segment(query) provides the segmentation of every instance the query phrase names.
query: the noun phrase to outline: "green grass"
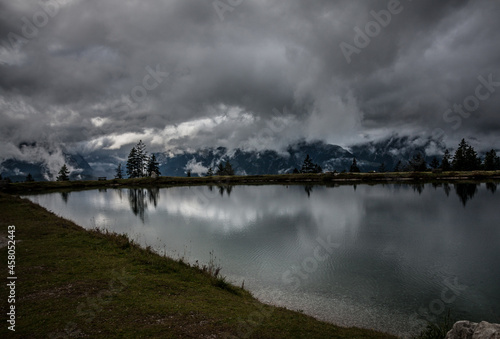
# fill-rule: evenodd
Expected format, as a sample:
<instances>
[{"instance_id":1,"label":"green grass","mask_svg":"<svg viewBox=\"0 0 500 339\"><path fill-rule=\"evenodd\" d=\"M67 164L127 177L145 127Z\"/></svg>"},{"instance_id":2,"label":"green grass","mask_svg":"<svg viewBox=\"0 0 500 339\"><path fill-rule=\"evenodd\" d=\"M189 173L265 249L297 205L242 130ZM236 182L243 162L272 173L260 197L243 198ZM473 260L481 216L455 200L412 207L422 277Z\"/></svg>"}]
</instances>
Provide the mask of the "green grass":
<instances>
[{"instance_id":1,"label":"green grass","mask_svg":"<svg viewBox=\"0 0 500 339\"><path fill-rule=\"evenodd\" d=\"M141 248L131 241L126 236L85 230L71 222L61 218L26 200L0 193L0 233L7 236L7 225L16 225L16 332L10 332L4 319L0 329L0 338L63 338L78 337L101 338L217 338L221 337L280 338L395 338L389 335L369 330L354 328L343 328L316 320L300 313L262 304L252 297L247 291L232 285L221 276L218 268L210 265L199 268L190 266L180 261L159 256L148 249ZM1 289L1 311L5 320L7 311L7 285L3 283ZM0 253L3 263L7 258L7 248L1 248ZM56 183L62 187L67 187L65 183Z\"/></svg>"},{"instance_id":2,"label":"green grass","mask_svg":"<svg viewBox=\"0 0 500 339\"><path fill-rule=\"evenodd\" d=\"M3 188L6 193L24 193L48 191L57 191L120 187L144 187L153 186L157 187L176 186L203 185L211 184L216 185L224 184L233 185L276 184L309 184L313 183L331 185L361 183L410 182L452 181L485 180L500 180L500 171L482 171L460 172L449 171L440 173L424 172L399 172L377 173L339 173L335 175L331 173L319 174L293 174L271 175L231 176L196 177L168 177L124 179L115 179L104 181L80 181L12 183Z\"/></svg>"}]
</instances>

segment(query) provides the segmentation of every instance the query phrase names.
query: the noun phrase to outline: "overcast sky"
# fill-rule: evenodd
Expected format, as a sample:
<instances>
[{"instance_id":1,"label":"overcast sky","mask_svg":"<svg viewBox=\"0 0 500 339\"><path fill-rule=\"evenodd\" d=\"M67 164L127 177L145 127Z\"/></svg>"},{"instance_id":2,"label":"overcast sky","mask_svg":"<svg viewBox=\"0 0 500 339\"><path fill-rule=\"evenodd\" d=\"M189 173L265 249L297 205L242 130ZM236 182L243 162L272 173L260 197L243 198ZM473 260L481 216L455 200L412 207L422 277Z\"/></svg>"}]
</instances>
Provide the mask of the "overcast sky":
<instances>
[{"instance_id":1,"label":"overcast sky","mask_svg":"<svg viewBox=\"0 0 500 339\"><path fill-rule=\"evenodd\" d=\"M500 117L500 0L465 1L429 1L235 0L69 0L23 1L0 0L0 159L16 154L20 143L36 143L56 148L62 145L68 150L89 154L94 151L125 152L141 138L152 152L216 146L241 147L248 149L279 148L299 139L319 139L334 144L347 145L396 133L441 136L452 146L462 137L474 140L478 144L499 149Z\"/></svg>"}]
</instances>

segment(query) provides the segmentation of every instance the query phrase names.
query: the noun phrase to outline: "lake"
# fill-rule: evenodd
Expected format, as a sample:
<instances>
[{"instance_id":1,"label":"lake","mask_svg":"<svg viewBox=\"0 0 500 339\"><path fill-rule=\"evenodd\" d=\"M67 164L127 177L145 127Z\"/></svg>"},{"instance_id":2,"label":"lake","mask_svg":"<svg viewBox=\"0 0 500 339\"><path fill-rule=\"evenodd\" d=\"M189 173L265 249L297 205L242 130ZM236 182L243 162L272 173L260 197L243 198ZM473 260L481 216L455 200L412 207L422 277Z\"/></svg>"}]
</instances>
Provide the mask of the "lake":
<instances>
[{"instance_id":1,"label":"lake","mask_svg":"<svg viewBox=\"0 0 500 339\"><path fill-rule=\"evenodd\" d=\"M407 184L324 186L207 186L140 189L112 189L31 195L26 198L86 228L99 228L128 234L130 238L144 246L150 246L158 252L193 263L207 264L211 259L222 267L221 273L237 286L243 285L263 302L287 307L339 325L372 328L404 336L423 329L426 321L445 316L449 309L456 318L500 323L500 197L495 183L482 184Z\"/></svg>"}]
</instances>

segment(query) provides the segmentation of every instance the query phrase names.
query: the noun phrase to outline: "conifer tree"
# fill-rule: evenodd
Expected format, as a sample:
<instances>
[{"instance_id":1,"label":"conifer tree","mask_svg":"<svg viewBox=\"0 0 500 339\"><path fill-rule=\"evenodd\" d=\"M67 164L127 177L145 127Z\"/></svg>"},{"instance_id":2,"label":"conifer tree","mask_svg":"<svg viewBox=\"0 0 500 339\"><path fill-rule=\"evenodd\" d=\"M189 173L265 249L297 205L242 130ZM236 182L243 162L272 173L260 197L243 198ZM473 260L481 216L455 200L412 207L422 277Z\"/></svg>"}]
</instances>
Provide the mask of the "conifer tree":
<instances>
[{"instance_id":1,"label":"conifer tree","mask_svg":"<svg viewBox=\"0 0 500 339\"><path fill-rule=\"evenodd\" d=\"M225 174L226 175L233 176L235 173L229 161L227 161L224 168Z\"/></svg>"},{"instance_id":2,"label":"conifer tree","mask_svg":"<svg viewBox=\"0 0 500 339\"><path fill-rule=\"evenodd\" d=\"M307 154L300 171L302 173L314 173L315 169L314 164L312 161L312 160L309 155L310 154Z\"/></svg>"},{"instance_id":3,"label":"conifer tree","mask_svg":"<svg viewBox=\"0 0 500 339\"><path fill-rule=\"evenodd\" d=\"M115 176L116 179L123 179L123 173L121 165L121 164L120 162L116 169Z\"/></svg>"},{"instance_id":4,"label":"conifer tree","mask_svg":"<svg viewBox=\"0 0 500 339\"><path fill-rule=\"evenodd\" d=\"M140 177L143 177L148 175L148 170L149 158L147 155L146 146L141 139L135 147L136 149L136 153L138 168L138 173Z\"/></svg>"},{"instance_id":5,"label":"conifer tree","mask_svg":"<svg viewBox=\"0 0 500 339\"><path fill-rule=\"evenodd\" d=\"M356 158L353 158L353 161L350 167L350 168L349 172L354 173L359 173L360 171L359 166L358 168Z\"/></svg>"},{"instance_id":6,"label":"conifer tree","mask_svg":"<svg viewBox=\"0 0 500 339\"><path fill-rule=\"evenodd\" d=\"M402 170L402 164L401 160L399 160L396 165L394 169L393 168L393 172L401 172Z\"/></svg>"},{"instance_id":7,"label":"conifer tree","mask_svg":"<svg viewBox=\"0 0 500 339\"><path fill-rule=\"evenodd\" d=\"M436 169L440 167L439 161L435 155L431 161L430 166L432 169Z\"/></svg>"},{"instance_id":8,"label":"conifer tree","mask_svg":"<svg viewBox=\"0 0 500 339\"><path fill-rule=\"evenodd\" d=\"M32 173L28 173L27 177L26 178L26 182L33 182L35 181L32 175L30 174Z\"/></svg>"},{"instance_id":9,"label":"conifer tree","mask_svg":"<svg viewBox=\"0 0 500 339\"><path fill-rule=\"evenodd\" d=\"M464 138L462 139L457 150L456 151L452 162L452 166L453 170L462 171L467 171L476 170L480 168L481 163L476 152L472 146L468 145Z\"/></svg>"},{"instance_id":10,"label":"conifer tree","mask_svg":"<svg viewBox=\"0 0 500 339\"><path fill-rule=\"evenodd\" d=\"M444 153L440 168L444 171L450 171L451 169L451 165L450 161L451 157L450 153L448 149L446 149Z\"/></svg>"},{"instance_id":11,"label":"conifer tree","mask_svg":"<svg viewBox=\"0 0 500 339\"><path fill-rule=\"evenodd\" d=\"M148 176L152 176L154 172L157 176L160 176L159 163L158 163L154 154L153 153L149 159L147 166L147 174Z\"/></svg>"},{"instance_id":12,"label":"conifer tree","mask_svg":"<svg viewBox=\"0 0 500 339\"><path fill-rule=\"evenodd\" d=\"M65 163L61 168L56 179L58 181L69 181L69 173L70 173Z\"/></svg>"},{"instance_id":13,"label":"conifer tree","mask_svg":"<svg viewBox=\"0 0 500 339\"><path fill-rule=\"evenodd\" d=\"M213 171L212 167L209 167L209 168L206 174L207 177L212 177L213 175Z\"/></svg>"},{"instance_id":14,"label":"conifer tree","mask_svg":"<svg viewBox=\"0 0 500 339\"><path fill-rule=\"evenodd\" d=\"M131 178L136 178L140 176L140 167L141 165L137 156L137 152L135 147L133 147L130 152L128 156L127 164L126 165L127 175Z\"/></svg>"},{"instance_id":15,"label":"conifer tree","mask_svg":"<svg viewBox=\"0 0 500 339\"><path fill-rule=\"evenodd\" d=\"M378 172L383 173L387 171L385 165L385 163L381 163L378 169Z\"/></svg>"},{"instance_id":16,"label":"conifer tree","mask_svg":"<svg viewBox=\"0 0 500 339\"><path fill-rule=\"evenodd\" d=\"M491 171L500 169L500 157L496 155L496 150L492 149L490 151L486 153L483 166L484 170Z\"/></svg>"},{"instance_id":17,"label":"conifer tree","mask_svg":"<svg viewBox=\"0 0 500 339\"><path fill-rule=\"evenodd\" d=\"M422 153L419 152L413 156L411 160L410 158L409 165L411 170L414 171L419 172L428 170L427 169L427 164L426 164L424 156L423 157Z\"/></svg>"},{"instance_id":18,"label":"conifer tree","mask_svg":"<svg viewBox=\"0 0 500 339\"><path fill-rule=\"evenodd\" d=\"M225 175L225 169L224 165L221 160L217 166L216 175L221 176Z\"/></svg>"}]
</instances>

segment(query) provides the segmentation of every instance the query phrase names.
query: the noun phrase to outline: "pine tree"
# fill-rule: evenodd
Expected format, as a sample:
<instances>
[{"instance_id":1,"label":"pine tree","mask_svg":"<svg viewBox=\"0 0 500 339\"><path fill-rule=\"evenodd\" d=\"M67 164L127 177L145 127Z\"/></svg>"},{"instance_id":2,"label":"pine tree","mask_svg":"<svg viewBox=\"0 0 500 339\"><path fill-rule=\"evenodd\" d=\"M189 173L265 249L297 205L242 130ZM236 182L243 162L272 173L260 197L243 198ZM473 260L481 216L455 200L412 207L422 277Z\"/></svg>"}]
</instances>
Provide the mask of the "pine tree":
<instances>
[{"instance_id":1,"label":"pine tree","mask_svg":"<svg viewBox=\"0 0 500 339\"><path fill-rule=\"evenodd\" d=\"M430 166L432 169L436 169L440 167L439 161L435 155L431 161Z\"/></svg>"},{"instance_id":2,"label":"pine tree","mask_svg":"<svg viewBox=\"0 0 500 339\"><path fill-rule=\"evenodd\" d=\"M462 171L466 170L466 153L468 145L465 141L465 139L462 139L457 150L456 150L453 158L452 165L453 170Z\"/></svg>"},{"instance_id":3,"label":"pine tree","mask_svg":"<svg viewBox=\"0 0 500 339\"><path fill-rule=\"evenodd\" d=\"M117 167L116 169L115 178L118 179L123 179L123 170L122 172L121 162Z\"/></svg>"},{"instance_id":4,"label":"pine tree","mask_svg":"<svg viewBox=\"0 0 500 339\"><path fill-rule=\"evenodd\" d=\"M138 160L136 148L134 147L133 147L130 152L128 158L126 166L127 174L130 178L136 178L140 176L140 164Z\"/></svg>"},{"instance_id":5,"label":"pine tree","mask_svg":"<svg viewBox=\"0 0 500 339\"><path fill-rule=\"evenodd\" d=\"M469 171L476 170L480 169L481 165L481 161L477 153L472 146L468 146L466 150L466 170Z\"/></svg>"},{"instance_id":6,"label":"pine tree","mask_svg":"<svg viewBox=\"0 0 500 339\"><path fill-rule=\"evenodd\" d=\"M206 174L207 177L212 177L213 175L213 171L212 167L209 167L209 168Z\"/></svg>"},{"instance_id":7,"label":"pine tree","mask_svg":"<svg viewBox=\"0 0 500 339\"><path fill-rule=\"evenodd\" d=\"M387 171L385 165L385 163L381 163L378 169L378 172L383 173Z\"/></svg>"},{"instance_id":8,"label":"pine tree","mask_svg":"<svg viewBox=\"0 0 500 339\"><path fill-rule=\"evenodd\" d=\"M154 154L152 154L147 164L147 176L152 176L154 172L155 175L156 173L156 176L160 176L161 174L159 168L159 163L158 163Z\"/></svg>"},{"instance_id":9,"label":"pine tree","mask_svg":"<svg viewBox=\"0 0 500 339\"><path fill-rule=\"evenodd\" d=\"M313 163L312 159L310 158L309 154L307 154L300 171L300 173L318 173L322 172L322 171L321 167L317 164Z\"/></svg>"},{"instance_id":10,"label":"pine tree","mask_svg":"<svg viewBox=\"0 0 500 339\"><path fill-rule=\"evenodd\" d=\"M33 182L35 181L31 174L32 173L28 173L27 177L26 178L26 182Z\"/></svg>"},{"instance_id":11,"label":"pine tree","mask_svg":"<svg viewBox=\"0 0 500 339\"><path fill-rule=\"evenodd\" d=\"M216 175L221 176L225 175L225 169L224 165L221 160L217 166Z\"/></svg>"},{"instance_id":12,"label":"pine tree","mask_svg":"<svg viewBox=\"0 0 500 339\"><path fill-rule=\"evenodd\" d=\"M187 170L187 177L191 177L191 170Z\"/></svg>"},{"instance_id":13,"label":"pine tree","mask_svg":"<svg viewBox=\"0 0 500 339\"><path fill-rule=\"evenodd\" d=\"M418 152L419 153L415 154L409 162L410 168L413 171L419 172L428 170L427 169L427 164L426 164L424 156L423 157L422 153Z\"/></svg>"},{"instance_id":14,"label":"pine tree","mask_svg":"<svg viewBox=\"0 0 500 339\"><path fill-rule=\"evenodd\" d=\"M452 162L452 166L453 170L462 171L467 171L476 170L480 168L481 163L479 158L476 152L472 146L468 145L464 138L462 139L457 150L456 151Z\"/></svg>"},{"instance_id":15,"label":"pine tree","mask_svg":"<svg viewBox=\"0 0 500 339\"><path fill-rule=\"evenodd\" d=\"M496 151L493 149L486 153L483 166L484 170L489 171L499 170L500 168L500 157L496 155Z\"/></svg>"},{"instance_id":16,"label":"pine tree","mask_svg":"<svg viewBox=\"0 0 500 339\"><path fill-rule=\"evenodd\" d=\"M69 181L69 173L70 173L65 163L61 168L56 179L58 181Z\"/></svg>"},{"instance_id":17,"label":"pine tree","mask_svg":"<svg viewBox=\"0 0 500 339\"><path fill-rule=\"evenodd\" d=\"M444 171L449 171L451 170L451 166L450 161L451 157L450 153L448 149L446 149L443 156L440 168Z\"/></svg>"},{"instance_id":18,"label":"pine tree","mask_svg":"<svg viewBox=\"0 0 500 339\"><path fill-rule=\"evenodd\" d=\"M235 173L229 161L227 161L224 168L225 174L226 175L233 176Z\"/></svg>"},{"instance_id":19,"label":"pine tree","mask_svg":"<svg viewBox=\"0 0 500 339\"><path fill-rule=\"evenodd\" d=\"M359 173L360 171L359 166L358 168L356 158L353 158L353 161L350 167L350 168L349 172L354 173Z\"/></svg>"},{"instance_id":20,"label":"pine tree","mask_svg":"<svg viewBox=\"0 0 500 339\"><path fill-rule=\"evenodd\" d=\"M402 164L401 160L399 160L396 165L394 169L393 168L393 172L401 172L402 170Z\"/></svg>"},{"instance_id":21,"label":"pine tree","mask_svg":"<svg viewBox=\"0 0 500 339\"><path fill-rule=\"evenodd\" d=\"M148 174L148 170L149 158L147 155L146 146L141 139L135 147L136 149L136 154L138 169L138 176L143 177L147 176Z\"/></svg>"}]
</instances>

